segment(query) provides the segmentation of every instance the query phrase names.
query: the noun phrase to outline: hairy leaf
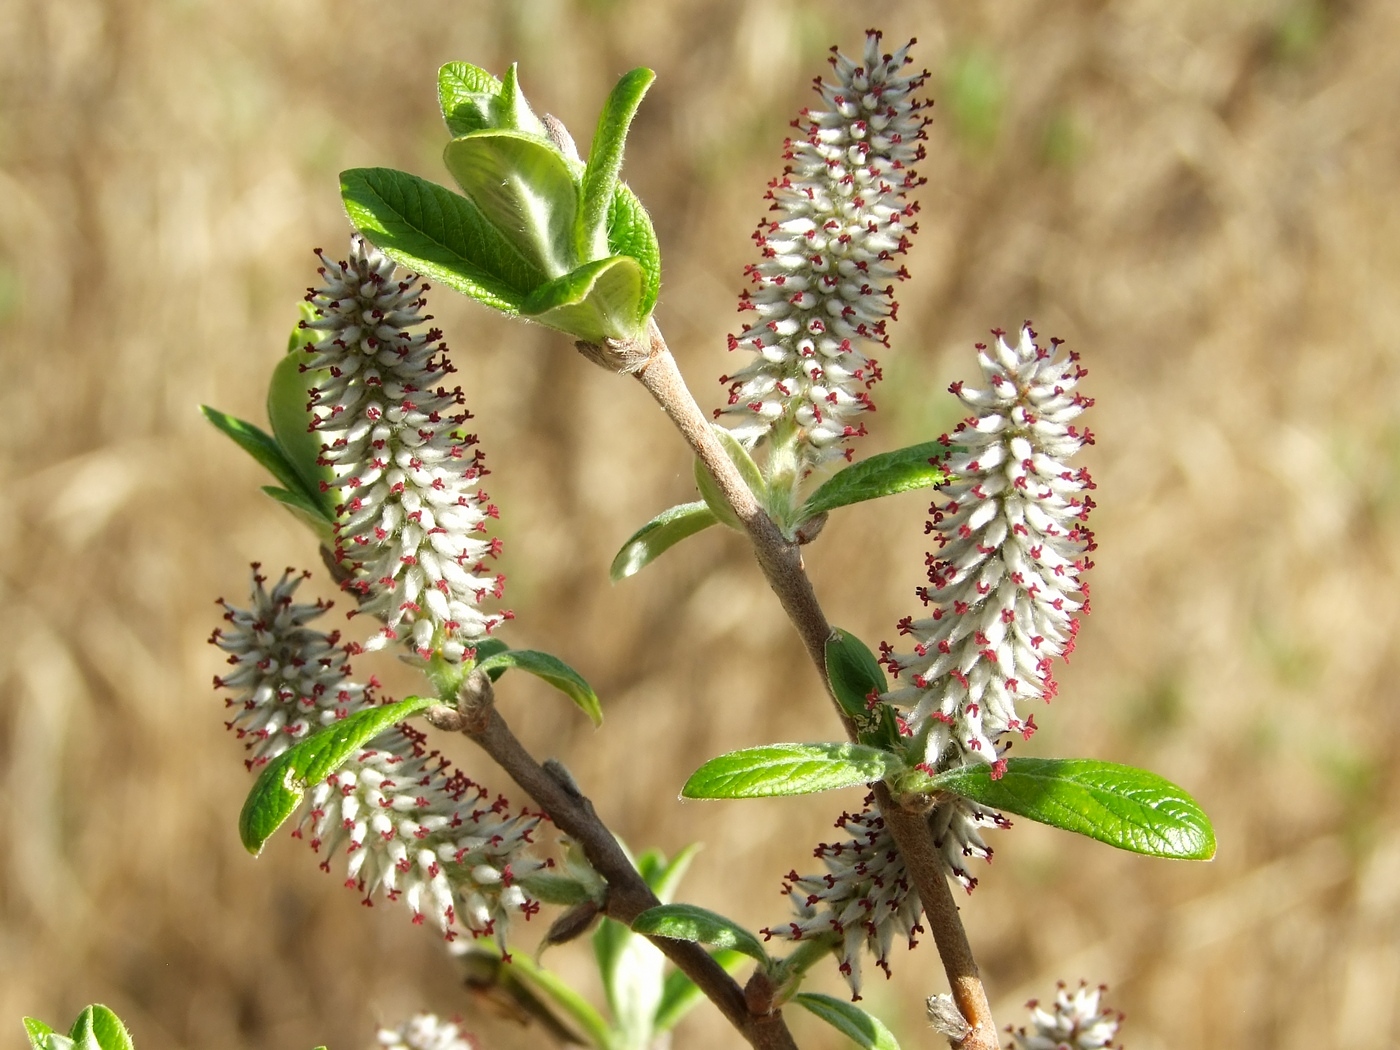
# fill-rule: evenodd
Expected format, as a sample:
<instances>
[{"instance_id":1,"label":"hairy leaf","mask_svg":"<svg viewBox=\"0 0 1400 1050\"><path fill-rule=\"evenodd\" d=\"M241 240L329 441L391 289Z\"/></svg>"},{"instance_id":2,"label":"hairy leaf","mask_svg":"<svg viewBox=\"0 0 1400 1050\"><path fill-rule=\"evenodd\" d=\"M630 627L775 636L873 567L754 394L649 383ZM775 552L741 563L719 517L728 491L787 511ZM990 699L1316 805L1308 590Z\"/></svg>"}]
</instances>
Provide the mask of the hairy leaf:
<instances>
[{"instance_id":1,"label":"hairy leaf","mask_svg":"<svg viewBox=\"0 0 1400 1050\"><path fill-rule=\"evenodd\" d=\"M945 472L931 463L930 459L948 451L940 442L934 441L880 454L847 466L831 477L812 494L803 506L800 517L804 520L842 506L915 489L939 485L948 479Z\"/></svg>"},{"instance_id":2,"label":"hairy leaf","mask_svg":"<svg viewBox=\"0 0 1400 1050\"><path fill-rule=\"evenodd\" d=\"M587 263L571 272L541 285L523 302L520 313L531 319L589 342L600 343L610 338L625 340L637 338L641 334L636 320L644 290L645 276L636 261L627 256L620 255Z\"/></svg>"},{"instance_id":3,"label":"hairy leaf","mask_svg":"<svg viewBox=\"0 0 1400 1050\"><path fill-rule=\"evenodd\" d=\"M531 265L548 279L569 273L579 264L572 237L578 208L578 188L567 163L555 146L541 138L518 131L486 129L452 140L444 150L444 163L465 194L484 217Z\"/></svg>"},{"instance_id":4,"label":"hairy leaf","mask_svg":"<svg viewBox=\"0 0 1400 1050\"><path fill-rule=\"evenodd\" d=\"M662 936L677 940L697 942L741 952L763 963L768 961L766 950L756 936L728 918L694 905L684 904L668 904L652 908L639 915L632 925L633 932L649 936Z\"/></svg>"},{"instance_id":5,"label":"hairy leaf","mask_svg":"<svg viewBox=\"0 0 1400 1050\"><path fill-rule=\"evenodd\" d=\"M1002 777L993 780L991 766L969 766L939 774L931 782L932 788L950 791L991 807L1093 838L1128 851L1166 858L1204 860L1212 858L1216 849L1213 829L1206 815L1186 791L1154 773L1128 766L1086 759L1008 759Z\"/></svg>"},{"instance_id":6,"label":"hairy leaf","mask_svg":"<svg viewBox=\"0 0 1400 1050\"><path fill-rule=\"evenodd\" d=\"M588 716L595 726L601 725L602 719L601 705L598 697L586 680L567 664L552 655L540 651L510 649L494 653L478 661L477 668L487 672L517 668L541 678L565 694Z\"/></svg>"},{"instance_id":7,"label":"hairy leaf","mask_svg":"<svg viewBox=\"0 0 1400 1050\"><path fill-rule=\"evenodd\" d=\"M272 760L264 767L245 801L239 820L240 835L245 848L255 855L259 854L267 840L298 808L306 790L334 772L367 743L390 727L436 702L433 698L411 697L397 703L363 710L318 730Z\"/></svg>"},{"instance_id":8,"label":"hairy leaf","mask_svg":"<svg viewBox=\"0 0 1400 1050\"><path fill-rule=\"evenodd\" d=\"M781 743L735 751L710 760L693 774L682 789L681 797L693 799L721 799L781 796L811 793L863 784L884 779L900 770L900 761L896 756L873 747L848 743Z\"/></svg>"},{"instance_id":9,"label":"hairy leaf","mask_svg":"<svg viewBox=\"0 0 1400 1050\"><path fill-rule=\"evenodd\" d=\"M650 69L637 68L624 75L613 88L599 117L582 183L580 206L576 223L576 249L580 259L594 259L607 254L607 224L622 163L627 132L644 95L656 76Z\"/></svg>"},{"instance_id":10,"label":"hairy leaf","mask_svg":"<svg viewBox=\"0 0 1400 1050\"><path fill-rule=\"evenodd\" d=\"M730 431L723 427L712 425L711 429L745 482L760 504L765 504L767 497L767 486L760 470L748 451ZM735 529L742 528L739 519L724 497L718 485L703 464L697 459L695 465L695 475L697 486L704 500L719 521Z\"/></svg>"},{"instance_id":11,"label":"hairy leaf","mask_svg":"<svg viewBox=\"0 0 1400 1050\"><path fill-rule=\"evenodd\" d=\"M645 275L643 295L639 303L638 327L642 326L654 309L658 298L661 275L661 260L658 240L648 212L630 188L619 182L614 192L608 216L608 249L613 254L627 256L636 260Z\"/></svg>"},{"instance_id":12,"label":"hairy leaf","mask_svg":"<svg viewBox=\"0 0 1400 1050\"><path fill-rule=\"evenodd\" d=\"M341 173L342 200L351 222L367 238L397 262L426 277L450 287L475 300L507 313L517 313L526 295L546 279L541 269L488 221L473 202L438 185L392 168L352 169Z\"/></svg>"},{"instance_id":13,"label":"hairy leaf","mask_svg":"<svg viewBox=\"0 0 1400 1050\"><path fill-rule=\"evenodd\" d=\"M438 78L438 93L441 112L449 131L456 137L491 126L492 103L501 91L501 82L485 70L464 62L451 62L440 67Z\"/></svg>"},{"instance_id":14,"label":"hairy leaf","mask_svg":"<svg viewBox=\"0 0 1400 1050\"><path fill-rule=\"evenodd\" d=\"M719 521L704 501L699 501L672 507L653 518L630 537L623 545L610 565L610 578L614 583L635 574L661 554L682 540L715 524Z\"/></svg>"},{"instance_id":15,"label":"hairy leaf","mask_svg":"<svg viewBox=\"0 0 1400 1050\"><path fill-rule=\"evenodd\" d=\"M865 1050L899 1050L899 1045L890 1030L877 1018L851 1003L826 995L814 993L800 993L791 1000L800 1005L839 1031Z\"/></svg>"},{"instance_id":16,"label":"hairy leaf","mask_svg":"<svg viewBox=\"0 0 1400 1050\"><path fill-rule=\"evenodd\" d=\"M69 1034L77 1050L133 1050L133 1043L127 1030L115 1013L103 1005L95 1004L84 1009L75 1022Z\"/></svg>"}]
</instances>

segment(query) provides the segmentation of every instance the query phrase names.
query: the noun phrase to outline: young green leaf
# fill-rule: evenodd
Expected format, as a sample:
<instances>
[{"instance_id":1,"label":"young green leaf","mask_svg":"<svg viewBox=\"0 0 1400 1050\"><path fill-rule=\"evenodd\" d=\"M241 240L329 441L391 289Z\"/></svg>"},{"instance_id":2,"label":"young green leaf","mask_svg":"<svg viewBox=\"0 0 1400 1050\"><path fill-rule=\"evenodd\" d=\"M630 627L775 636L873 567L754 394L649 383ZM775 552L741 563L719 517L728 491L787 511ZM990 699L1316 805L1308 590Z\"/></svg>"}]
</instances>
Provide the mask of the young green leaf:
<instances>
[{"instance_id":1,"label":"young green leaf","mask_svg":"<svg viewBox=\"0 0 1400 1050\"><path fill-rule=\"evenodd\" d=\"M442 116L451 134L456 137L491 126L492 105L502 86L500 81L485 70L464 62L453 62L441 66L438 76L438 95Z\"/></svg>"},{"instance_id":2,"label":"young green leaf","mask_svg":"<svg viewBox=\"0 0 1400 1050\"><path fill-rule=\"evenodd\" d=\"M530 264L547 278L559 277L575 269L579 262L572 240L578 205L578 187L564 157L546 140L519 131L483 130L452 140L444 150L443 159L450 173L481 214Z\"/></svg>"},{"instance_id":3,"label":"young green leaf","mask_svg":"<svg viewBox=\"0 0 1400 1050\"><path fill-rule=\"evenodd\" d=\"M805 520L838 507L910 490L942 484L948 478L942 468L931 464L931 459L948 451L940 442L934 441L880 454L847 466L832 476L809 497L801 510L800 517Z\"/></svg>"},{"instance_id":4,"label":"young green leaf","mask_svg":"<svg viewBox=\"0 0 1400 1050\"><path fill-rule=\"evenodd\" d=\"M270 472L285 488L295 491L302 491L302 483L296 470L274 437L255 425L222 412L206 405L201 405L201 411L208 421L230 438Z\"/></svg>"},{"instance_id":5,"label":"young green leaf","mask_svg":"<svg viewBox=\"0 0 1400 1050\"><path fill-rule=\"evenodd\" d=\"M31 1050L67 1050L72 1045L72 1041L67 1037L59 1035L51 1028L42 1022L30 1017L23 1017L22 1022L30 1043Z\"/></svg>"},{"instance_id":6,"label":"young green leaf","mask_svg":"<svg viewBox=\"0 0 1400 1050\"><path fill-rule=\"evenodd\" d=\"M395 261L429 279L448 286L477 301L509 314L517 313L526 295L546 278L542 271L484 217L473 202L436 184L391 168L351 169L341 173L342 200L350 220L360 232Z\"/></svg>"},{"instance_id":7,"label":"young green leaf","mask_svg":"<svg viewBox=\"0 0 1400 1050\"><path fill-rule=\"evenodd\" d=\"M728 918L694 905L684 904L668 904L652 908L640 914L632 924L631 931L648 936L661 936L677 940L703 943L716 947L738 951L765 964L769 961L766 951L757 937Z\"/></svg>"},{"instance_id":8,"label":"young green leaf","mask_svg":"<svg viewBox=\"0 0 1400 1050\"><path fill-rule=\"evenodd\" d=\"M610 254L624 255L636 260L645 274L644 292L639 307L638 326L642 326L655 308L659 292L661 273L661 261L659 245L649 214L631 189L619 181L616 187L608 216L608 247Z\"/></svg>"},{"instance_id":9,"label":"young green leaf","mask_svg":"<svg viewBox=\"0 0 1400 1050\"><path fill-rule=\"evenodd\" d=\"M596 694L581 675L558 658L546 653L532 650L503 650L478 661L477 668L487 672L517 668L541 678L568 696L590 719L596 727L602 723L601 704Z\"/></svg>"},{"instance_id":10,"label":"young green leaf","mask_svg":"<svg viewBox=\"0 0 1400 1050\"><path fill-rule=\"evenodd\" d=\"M304 354L288 354L283 357L274 369L267 396L267 410L273 436L299 481L299 490L328 522L334 520L334 500L321 486L334 480L333 468L317 464L323 442L320 434L310 428L314 418L309 406L309 386L316 381L316 373L303 373L300 368Z\"/></svg>"},{"instance_id":11,"label":"young green leaf","mask_svg":"<svg viewBox=\"0 0 1400 1050\"><path fill-rule=\"evenodd\" d=\"M869 697L885 693L888 687L884 673L873 653L858 638L840 629L835 629L826 646L826 663L829 684L842 708L856 725L859 742L886 750L895 750L899 742L899 731L894 710L889 704L881 703L872 708Z\"/></svg>"},{"instance_id":12,"label":"young green leaf","mask_svg":"<svg viewBox=\"0 0 1400 1050\"><path fill-rule=\"evenodd\" d=\"M837 628L827 642L825 650L827 677L839 705L863 732L874 727L879 723L870 708L869 697L887 692L888 685L883 671L871 650L856 636Z\"/></svg>"},{"instance_id":13,"label":"young green leaf","mask_svg":"<svg viewBox=\"0 0 1400 1050\"><path fill-rule=\"evenodd\" d=\"M624 340L639 338L641 331L636 321L644 289L645 275L634 259L619 255L587 263L569 273L540 285L521 305L520 313L539 323L563 331L588 342L600 343L610 338Z\"/></svg>"},{"instance_id":14,"label":"young green leaf","mask_svg":"<svg viewBox=\"0 0 1400 1050\"><path fill-rule=\"evenodd\" d=\"M115 1013L103 1005L93 1004L83 1010L70 1030L69 1036L73 1041L76 1050L133 1050L133 1043L127 1030Z\"/></svg>"},{"instance_id":15,"label":"young green leaf","mask_svg":"<svg viewBox=\"0 0 1400 1050\"><path fill-rule=\"evenodd\" d=\"M489 657L510 649L509 645L500 639L493 637L488 637L474 643L472 648L475 652L474 660L478 664ZM508 670L504 665L486 670L493 682L497 681Z\"/></svg>"},{"instance_id":16,"label":"young green leaf","mask_svg":"<svg viewBox=\"0 0 1400 1050\"><path fill-rule=\"evenodd\" d=\"M581 199L576 228L576 249L580 259L594 259L607 255L607 224L622 163L626 137L631 123L644 95L655 78L654 71L639 67L624 75L613 88L602 110L594 136L581 188Z\"/></svg>"},{"instance_id":17,"label":"young green leaf","mask_svg":"<svg viewBox=\"0 0 1400 1050\"><path fill-rule=\"evenodd\" d=\"M839 1031L865 1050L899 1050L899 1045L891 1032L879 1019L848 1002L826 995L814 993L799 993L792 1000Z\"/></svg>"},{"instance_id":18,"label":"young green leaf","mask_svg":"<svg viewBox=\"0 0 1400 1050\"><path fill-rule=\"evenodd\" d=\"M608 1026L601 1014L566 981L551 971L540 966L524 953L517 952L512 954L509 962L504 964L505 972L529 988L547 1002L551 1003L583 1033L597 1050L608 1050L611 1044Z\"/></svg>"},{"instance_id":19,"label":"young green leaf","mask_svg":"<svg viewBox=\"0 0 1400 1050\"><path fill-rule=\"evenodd\" d=\"M993 779L991 765L969 766L939 774L926 785L937 790L946 790L988 806L1049 825L1082 834L1118 848L1152 856L1180 859L1208 860L1216 853L1213 829L1207 816L1185 791L1156 774L1132 767L1086 759L1012 759L1008 760L1001 778Z\"/></svg>"},{"instance_id":20,"label":"young green leaf","mask_svg":"<svg viewBox=\"0 0 1400 1050\"><path fill-rule=\"evenodd\" d=\"M614 583L635 574L661 554L682 540L717 523L718 519L705 502L698 501L672 507L653 518L630 537L623 545L611 563L609 575Z\"/></svg>"},{"instance_id":21,"label":"young green leaf","mask_svg":"<svg viewBox=\"0 0 1400 1050\"><path fill-rule=\"evenodd\" d=\"M767 497L767 485L759 468L741 442L726 428L712 425L712 430L743 479L760 504L765 504ZM703 499L719 521L735 529L740 529L741 525L738 518L724 497L717 484L698 458L695 464L695 475L697 486Z\"/></svg>"},{"instance_id":22,"label":"young green leaf","mask_svg":"<svg viewBox=\"0 0 1400 1050\"><path fill-rule=\"evenodd\" d=\"M501 88L492 110L492 127L502 129L513 130L541 138L547 137L547 130L526 101L518 83L518 64L512 63L501 82Z\"/></svg>"},{"instance_id":23,"label":"young green leaf","mask_svg":"<svg viewBox=\"0 0 1400 1050\"><path fill-rule=\"evenodd\" d=\"M659 1034L670 1030L692 1009L704 1000L704 994L681 970L674 970L666 975L661 999L656 1011L652 1025L653 1031ZM727 949L720 949L710 953L712 957L731 977L749 957L743 953Z\"/></svg>"},{"instance_id":24,"label":"young green leaf","mask_svg":"<svg viewBox=\"0 0 1400 1050\"><path fill-rule=\"evenodd\" d=\"M397 703L363 710L315 732L269 762L263 769L246 799L239 818L240 835L245 848L255 855L259 854L267 840L298 808L306 790L334 772L361 747L393 725L437 702L431 697L411 697Z\"/></svg>"},{"instance_id":25,"label":"young green leaf","mask_svg":"<svg viewBox=\"0 0 1400 1050\"><path fill-rule=\"evenodd\" d=\"M893 754L868 746L846 743L780 743L736 751L709 760L689 778L681 792L683 799L721 799L781 796L812 793L873 782L887 778L901 770L900 760Z\"/></svg>"},{"instance_id":26,"label":"young green leaf","mask_svg":"<svg viewBox=\"0 0 1400 1050\"><path fill-rule=\"evenodd\" d=\"M663 904L671 902L678 887L693 859L702 846L698 843L691 843L685 847L668 862L658 851L658 862L652 871L643 870L644 878L653 892Z\"/></svg>"}]
</instances>

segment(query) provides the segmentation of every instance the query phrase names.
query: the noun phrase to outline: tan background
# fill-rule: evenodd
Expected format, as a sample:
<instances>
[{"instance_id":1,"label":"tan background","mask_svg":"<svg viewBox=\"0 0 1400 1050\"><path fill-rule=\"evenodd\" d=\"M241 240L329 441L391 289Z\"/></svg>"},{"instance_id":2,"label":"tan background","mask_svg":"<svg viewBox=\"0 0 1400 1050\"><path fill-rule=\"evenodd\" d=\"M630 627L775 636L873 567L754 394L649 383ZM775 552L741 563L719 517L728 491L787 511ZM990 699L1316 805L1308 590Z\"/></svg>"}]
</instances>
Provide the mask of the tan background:
<instances>
[{"instance_id":1,"label":"tan background","mask_svg":"<svg viewBox=\"0 0 1400 1050\"><path fill-rule=\"evenodd\" d=\"M720 398L725 337L764 184L826 47L880 23L933 71L934 118L917 244L866 454L936 435L956 413L944 391L989 328L1032 319L1083 352L1099 442L1085 457L1099 484L1093 614L1031 754L1084 754L1150 766L1193 790L1217 822L1221 852L1208 866L1130 856L1021 822L964 908L1003 1025L1058 978L1109 982L1131 1048L1384 1048L1400 1042L1400 818L1395 811L1397 617L1400 616L1400 8L1392 0L997 0L953 3L519 0L516 3L0 0L0 1045L20 1047L22 1012L65 1024L86 1001L106 1001L130 1021L141 1049L367 1047L374 1022L422 1008L470 1013L439 943L397 907L364 909L295 842L279 839L255 862L233 831L246 777L211 688L216 595L242 598L248 563L315 565L311 541L257 489L260 471L197 417L199 401L259 417L260 387L313 276L313 246L342 250L335 172L380 163L443 180L433 72L460 57L499 71L513 58L534 103L561 116L582 140L615 76L646 63L659 73L637 124L625 174L655 215L666 267L659 318L705 406ZM548 647L581 669L606 697L608 724L595 735L546 690L510 681L503 703L540 754L557 754L629 843L704 843L687 896L756 926L782 919L781 878L859 795L752 804L678 804L681 778L705 756L774 739L814 739L837 733L794 640L735 535L706 534L614 589L604 569L618 543L653 511L691 497L688 459L641 390L584 364L560 336L507 324L439 290L431 303L456 352L502 509L514 644ZM909 496L843 513L809 552L833 620L875 643L915 607L925 499ZM894 956L895 981L870 980L866 1003L891 1019L908 1047L940 1045L919 1021L920 997L944 988L931 944ZM735 1045L712 1011L701 1009L678 1031L677 1049ZM542 1046L542 1039L470 1014L491 1048ZM839 1043L804 1016L793 1024L805 1047ZM468 751L463 762L495 788L505 777ZM587 972L574 948L546 957L570 974ZM374 669L400 692L408 681L391 661Z\"/></svg>"}]
</instances>

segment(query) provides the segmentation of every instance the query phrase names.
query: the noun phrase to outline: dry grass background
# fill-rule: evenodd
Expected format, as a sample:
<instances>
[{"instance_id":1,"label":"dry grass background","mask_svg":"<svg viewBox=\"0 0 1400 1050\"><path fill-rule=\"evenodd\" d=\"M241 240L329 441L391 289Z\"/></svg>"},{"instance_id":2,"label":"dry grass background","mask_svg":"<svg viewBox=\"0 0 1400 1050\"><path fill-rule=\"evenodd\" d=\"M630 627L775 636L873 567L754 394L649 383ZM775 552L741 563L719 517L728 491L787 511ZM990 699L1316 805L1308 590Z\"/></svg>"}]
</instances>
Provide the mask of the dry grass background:
<instances>
[{"instance_id":1,"label":"dry grass background","mask_svg":"<svg viewBox=\"0 0 1400 1050\"><path fill-rule=\"evenodd\" d=\"M1028 825L996 835L997 860L964 910L1003 1024L1058 978L1109 982L1129 1047L1382 1048L1400 1043L1400 851L1394 673L1400 612L1400 7L1391 0L1012 0L952 4L794 0L518 0L514 3L138 0L0 0L0 417L5 421L0 506L0 1043L19 1048L21 1012L64 1023L87 1001L104 1000L131 1021L141 1050L368 1046L372 1024L422 1008L466 1015L491 1048L541 1046L541 1037L472 1011L437 940L392 906L365 910L287 839L254 862L239 849L233 822L247 780L210 688L215 595L244 593L246 563L315 564L311 540L257 490L258 470L196 416L200 401L251 417L313 267L309 247L344 243L334 175L348 165L389 164L442 180L432 71L458 57L498 70L518 58L530 97L586 135L612 79L639 63L660 74L633 133L626 175L655 214L667 266L659 317L704 403L715 404L747 241L786 126L832 41L855 48L867 23L918 39L937 97L921 225L868 454L937 434L953 412L945 384L972 371L971 342L1028 317L1080 350L1091 371L1100 547L1092 615L1033 753L1097 755L1151 767L1194 790L1216 821L1221 850L1209 866L1149 861ZM778 883L855 797L727 805L679 804L676 786L699 759L737 746L837 731L799 652L737 537L706 534L616 589L603 576L615 546L650 513L690 496L689 461L637 387L585 365L557 335L505 324L439 290L432 305L456 350L503 509L513 642L551 648L581 669L604 695L609 721L596 735L528 681L504 690L505 711L537 753L560 755L628 842L673 849L703 839L687 895L758 926L784 915ZM914 495L841 514L808 556L833 620L876 642L916 603L925 500ZM918 1021L921 997L944 987L933 949L924 944L867 994L913 1047L939 1045ZM677 1032L677 1050L736 1043L704 1008ZM795 1018L803 1046L837 1046L831 1033ZM546 961L582 975L583 952L563 948ZM467 768L504 791L504 777L464 751Z\"/></svg>"}]
</instances>

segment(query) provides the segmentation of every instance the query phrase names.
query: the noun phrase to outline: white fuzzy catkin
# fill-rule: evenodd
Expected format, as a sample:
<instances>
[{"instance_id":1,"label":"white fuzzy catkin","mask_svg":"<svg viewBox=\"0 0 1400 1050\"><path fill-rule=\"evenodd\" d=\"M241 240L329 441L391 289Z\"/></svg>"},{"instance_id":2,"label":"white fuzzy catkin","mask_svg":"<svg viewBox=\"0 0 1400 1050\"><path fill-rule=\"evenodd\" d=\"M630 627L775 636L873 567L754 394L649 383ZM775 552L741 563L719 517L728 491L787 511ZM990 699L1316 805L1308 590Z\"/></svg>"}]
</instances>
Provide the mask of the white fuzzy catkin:
<instances>
[{"instance_id":1,"label":"white fuzzy catkin","mask_svg":"<svg viewBox=\"0 0 1400 1050\"><path fill-rule=\"evenodd\" d=\"M465 931L474 937L493 936L504 950L506 926L516 914L529 918L540 909L519 882L554 864L528 852L542 815L522 810L512 815L507 799L490 793L425 746L426 736L408 723L400 723L376 737L326 779L310 787L293 832L324 856L320 867L329 873L336 852L346 855L346 884L371 904L377 896L406 903L416 924L430 918L450 942ZM309 622L330 608L326 603L295 603L294 594L306 575L287 570L272 588L254 565L251 609L239 609L220 599L228 625L215 631L210 641L229 654L233 673L215 678L215 686L232 694L226 701L237 713L229 724L254 752L250 768L266 763L311 730L383 703L372 688L349 681L349 655L336 637L316 630Z\"/></svg>"},{"instance_id":2,"label":"white fuzzy catkin","mask_svg":"<svg viewBox=\"0 0 1400 1050\"><path fill-rule=\"evenodd\" d=\"M1071 654L1080 615L1089 612L1088 586L1080 580L1095 542L1085 523L1093 506L1088 470L1068 467L1067 461L1094 438L1072 422L1093 402L1074 389L1085 374L1074 353L1061 353L1059 339L1042 347L1027 323L1014 345L997 332L994 344L977 346L986 386L977 390L955 382L951 390L975 413L939 439L948 450L940 462L952 478L930 508L930 531L940 548L927 556L929 586L918 589L930 615L900 621L899 632L914 642L911 652L882 644L882 660L899 681L881 698L901 709L902 730L923 743L923 761L934 771L980 761L999 765L1006 734L1017 732L1028 738L1035 730L1034 716L1018 714L1017 703L1048 701L1055 694L1052 660Z\"/></svg>"},{"instance_id":3,"label":"white fuzzy catkin","mask_svg":"<svg viewBox=\"0 0 1400 1050\"><path fill-rule=\"evenodd\" d=\"M457 1024L443 1020L432 1014L419 1014L394 1029L381 1029L377 1036L376 1050L476 1050L478 1044L471 1036L461 1030Z\"/></svg>"},{"instance_id":4,"label":"white fuzzy catkin","mask_svg":"<svg viewBox=\"0 0 1400 1050\"><path fill-rule=\"evenodd\" d=\"M1072 993L1060 982L1054 1001L1048 1009L1033 999L1027 1005L1031 1013L1030 1026L1016 1029L1008 1025L1006 1030L1012 1035L1011 1050L1102 1050L1111 1046L1123 1019L1123 1014L1100 1006L1101 994L1108 989L1103 985L1091 989L1082 981L1079 988Z\"/></svg>"},{"instance_id":5,"label":"white fuzzy catkin","mask_svg":"<svg viewBox=\"0 0 1400 1050\"><path fill-rule=\"evenodd\" d=\"M754 286L741 295L740 310L755 314L745 330L729 337L729 347L751 356L745 365L720 381L729 386L728 404L716 412L747 445L769 436L786 446L798 474L850 452L843 443L866 431L858 417L873 408L868 391L880 377L879 365L865 354L870 345L888 346L887 323L895 318L894 282L909 277L899 260L917 228L908 192L922 182L909 165L923 158L927 102L916 97L928 74L905 75L909 44L888 55L880 52L880 33L870 31L860 63L837 52L831 57L835 80L815 82L825 108L803 111L793 125L802 133L785 144L786 169L767 191L773 217L760 223L754 236L763 258L745 269Z\"/></svg>"},{"instance_id":6,"label":"white fuzzy catkin","mask_svg":"<svg viewBox=\"0 0 1400 1050\"><path fill-rule=\"evenodd\" d=\"M316 380L310 392L316 428L324 440L321 462L334 470L336 556L350 576L344 585L360 599L360 611L382 620L382 627L363 647L370 650L401 639L425 657L438 650L454 660L511 614L483 612L481 602L501 596L504 577L488 565L500 552L500 542L488 535L487 520L499 515L480 485L487 471L474 437L462 429L471 414L464 409L461 388L442 385L453 371L437 329L416 330L432 317L422 315L424 285L415 275L397 276L392 261L357 235L346 261L335 263L320 254L322 284L306 295L318 317L302 323L320 337L306 349L304 367Z\"/></svg>"}]
</instances>

